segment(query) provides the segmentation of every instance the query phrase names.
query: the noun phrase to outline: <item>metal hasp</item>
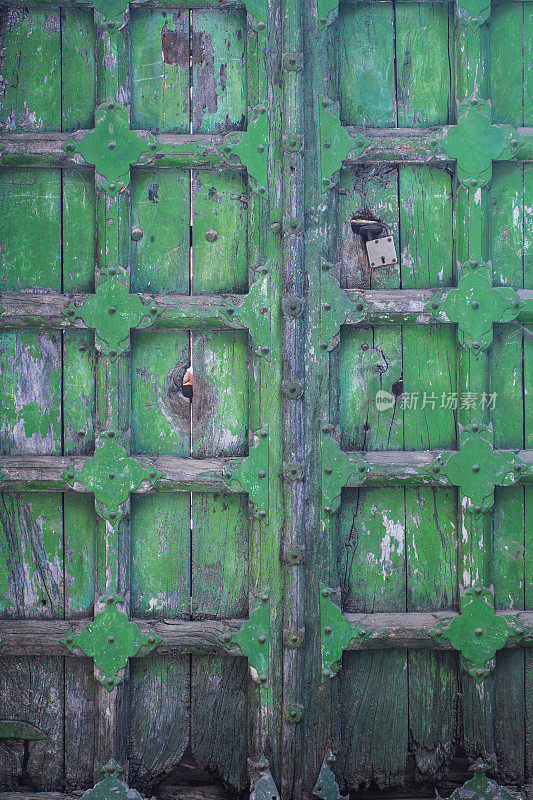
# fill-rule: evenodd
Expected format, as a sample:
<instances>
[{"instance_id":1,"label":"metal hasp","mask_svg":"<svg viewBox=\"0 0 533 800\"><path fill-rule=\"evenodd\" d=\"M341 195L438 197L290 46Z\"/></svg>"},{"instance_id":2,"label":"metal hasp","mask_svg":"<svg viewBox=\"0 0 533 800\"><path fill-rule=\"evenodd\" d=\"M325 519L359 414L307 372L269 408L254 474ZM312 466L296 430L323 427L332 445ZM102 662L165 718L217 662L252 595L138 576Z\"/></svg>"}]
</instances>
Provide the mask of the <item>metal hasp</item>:
<instances>
[{"instance_id":1,"label":"metal hasp","mask_svg":"<svg viewBox=\"0 0 533 800\"><path fill-rule=\"evenodd\" d=\"M105 435L106 440L102 446L97 448L93 457L86 458L80 471L74 469L64 472L62 476L74 490L80 491L76 484L81 484L81 491L94 493L98 513L107 520L117 520L125 514L119 508L128 498L131 491L144 492L151 488L162 474L153 468L146 468L135 458L131 457L127 451L121 444L121 439L116 439L113 431L108 431Z\"/></svg>"},{"instance_id":2,"label":"metal hasp","mask_svg":"<svg viewBox=\"0 0 533 800\"><path fill-rule=\"evenodd\" d=\"M362 156L370 142L363 136L359 134L353 137L341 124L337 113L333 113L334 104L323 95L319 95L319 121L321 178L322 188L324 192L337 182L333 177L341 169L343 161L347 159L349 154L356 150L356 158Z\"/></svg>"},{"instance_id":3,"label":"metal hasp","mask_svg":"<svg viewBox=\"0 0 533 800\"><path fill-rule=\"evenodd\" d=\"M239 462L231 462L225 466L224 476L229 487L240 489L248 494L249 500L255 507L253 513L257 518L266 522L268 518L269 500L269 453L268 430L265 426L255 434L255 442L251 448L248 456Z\"/></svg>"},{"instance_id":4,"label":"metal hasp","mask_svg":"<svg viewBox=\"0 0 533 800\"><path fill-rule=\"evenodd\" d=\"M123 782L119 780L118 774L123 770L112 758L101 770L104 775L103 780L97 783L93 788L88 790L81 796L80 800L112 800L143 800L142 796L135 790L130 788Z\"/></svg>"},{"instance_id":5,"label":"metal hasp","mask_svg":"<svg viewBox=\"0 0 533 800\"><path fill-rule=\"evenodd\" d=\"M280 800L280 794L277 788L269 767L269 761L265 758L261 758L257 763L249 762L249 771L251 787L250 800Z\"/></svg>"},{"instance_id":6,"label":"metal hasp","mask_svg":"<svg viewBox=\"0 0 533 800\"><path fill-rule=\"evenodd\" d=\"M320 772L312 793L316 797L320 800L349 800L348 796L342 796L331 767L336 760L331 749L328 749L324 758Z\"/></svg>"},{"instance_id":7,"label":"metal hasp","mask_svg":"<svg viewBox=\"0 0 533 800\"><path fill-rule=\"evenodd\" d=\"M368 631L361 625L352 625L342 614L340 609L331 598L336 595L335 590L321 583L319 587L319 599L320 619L322 683L336 675L341 666L343 652L353 642L362 642L368 635Z\"/></svg>"},{"instance_id":8,"label":"metal hasp","mask_svg":"<svg viewBox=\"0 0 533 800\"><path fill-rule=\"evenodd\" d=\"M148 653L161 641L161 637L153 634L149 636L143 635L136 624L129 621L127 615L117 608L117 603L123 603L122 598L111 594L106 600L105 609L96 615L94 621L85 626L80 634L68 634L60 640L71 652L77 647L86 655L94 659L95 673L98 680L110 691L123 680L124 676L121 672L126 666L129 658L136 656L142 646Z\"/></svg>"},{"instance_id":9,"label":"metal hasp","mask_svg":"<svg viewBox=\"0 0 533 800\"><path fill-rule=\"evenodd\" d=\"M159 146L151 135L147 141L129 127L128 109L113 101L106 101L96 108L95 115L95 128L87 132L79 139L77 134L71 135L63 148L68 154L79 153L87 163L95 166L96 173L102 177L101 188L113 196L130 184L130 166L139 163L146 164L153 156Z\"/></svg>"},{"instance_id":10,"label":"metal hasp","mask_svg":"<svg viewBox=\"0 0 533 800\"><path fill-rule=\"evenodd\" d=\"M494 451L492 427L474 421L466 426L459 426L459 451L439 456L429 469L437 481L449 482L451 485L458 486L462 496L462 504L466 511L477 514L488 511L494 504L494 486L508 486L513 484L519 476L521 466L511 451Z\"/></svg>"},{"instance_id":11,"label":"metal hasp","mask_svg":"<svg viewBox=\"0 0 533 800\"><path fill-rule=\"evenodd\" d=\"M129 335L132 328L142 329L151 326L163 311L153 302L147 307L136 294L131 294L127 286L111 276L107 276L97 287L94 294L90 295L79 304L71 303L64 313L71 319L81 319L86 326L95 330L95 344L99 351L115 362L119 354L126 352L129 348Z\"/></svg>"},{"instance_id":12,"label":"metal hasp","mask_svg":"<svg viewBox=\"0 0 533 800\"><path fill-rule=\"evenodd\" d=\"M357 476L357 482L362 483L369 468L361 457L355 461L342 451L339 445L329 434L330 426L326 424L322 426L321 441L322 476L322 506L323 516L327 516L338 510L341 500L341 491L347 484L352 475Z\"/></svg>"},{"instance_id":13,"label":"metal hasp","mask_svg":"<svg viewBox=\"0 0 533 800\"><path fill-rule=\"evenodd\" d=\"M512 288L504 287L493 287L490 279L491 271L489 266L471 259L462 265L463 275L458 282L457 288L451 289L444 296L437 293L425 308L437 319L457 323L460 343L476 355L490 347L493 341L493 324L509 322L515 319L524 304Z\"/></svg>"},{"instance_id":14,"label":"metal hasp","mask_svg":"<svg viewBox=\"0 0 533 800\"><path fill-rule=\"evenodd\" d=\"M462 786L456 789L450 796L448 800L524 800L523 794L517 793L512 794L494 781L487 778L486 773L488 766L482 759L479 759L469 767L469 771L474 773L474 777L465 782ZM443 799L437 793L439 800Z\"/></svg>"},{"instance_id":15,"label":"metal hasp","mask_svg":"<svg viewBox=\"0 0 533 800\"><path fill-rule=\"evenodd\" d=\"M497 651L505 646L510 637L515 637L518 643L526 632L513 617L496 615L494 608L494 595L483 586L475 586L465 591L461 598L461 613L450 621L442 620L429 634L438 641L446 639L453 648L461 652L464 668L479 684L494 667L494 657Z\"/></svg>"},{"instance_id":16,"label":"metal hasp","mask_svg":"<svg viewBox=\"0 0 533 800\"><path fill-rule=\"evenodd\" d=\"M270 598L268 590L264 590L259 596L257 605L250 613L248 619L236 633L225 632L219 639L229 650L236 650L247 658L251 677L255 682L264 687L268 686L269 663L270 625Z\"/></svg>"},{"instance_id":17,"label":"metal hasp","mask_svg":"<svg viewBox=\"0 0 533 800\"><path fill-rule=\"evenodd\" d=\"M230 306L226 308L224 313L229 325L240 322L247 329L253 341L256 354L268 360L271 349L271 316L269 291L270 279L270 262L257 269L261 277L250 285L249 290L242 303L238 306Z\"/></svg>"},{"instance_id":18,"label":"metal hasp","mask_svg":"<svg viewBox=\"0 0 533 800\"><path fill-rule=\"evenodd\" d=\"M431 147L435 150L443 150L447 157L457 162L457 176L460 183L467 187L474 188L484 186L489 183L492 177L492 161L497 160L509 160L516 155L523 142L518 136L515 128L506 124L492 124L491 107L488 101L473 96L459 103L458 112L458 121L456 125L445 127L440 135L430 141Z\"/></svg>"},{"instance_id":19,"label":"metal hasp","mask_svg":"<svg viewBox=\"0 0 533 800\"><path fill-rule=\"evenodd\" d=\"M341 326L349 320L353 325L363 321L368 309L368 305L362 295L352 300L341 287L339 283L330 273L334 265L322 260L321 284L320 347L322 353L328 353L338 342L337 337L340 331Z\"/></svg>"},{"instance_id":20,"label":"metal hasp","mask_svg":"<svg viewBox=\"0 0 533 800\"><path fill-rule=\"evenodd\" d=\"M242 165L247 169L248 174L252 179L249 187L261 195L265 195L268 182L268 164L269 160L268 147L268 126L267 101L254 108L252 121L248 123L246 131L239 133L232 133L227 135L224 140L224 145L219 148L225 158L231 162L231 156L237 156Z\"/></svg>"},{"instance_id":21,"label":"metal hasp","mask_svg":"<svg viewBox=\"0 0 533 800\"><path fill-rule=\"evenodd\" d=\"M22 721L14 720L0 720L0 738L7 739L32 740L44 740L48 738L47 734L31 724Z\"/></svg>"}]
</instances>

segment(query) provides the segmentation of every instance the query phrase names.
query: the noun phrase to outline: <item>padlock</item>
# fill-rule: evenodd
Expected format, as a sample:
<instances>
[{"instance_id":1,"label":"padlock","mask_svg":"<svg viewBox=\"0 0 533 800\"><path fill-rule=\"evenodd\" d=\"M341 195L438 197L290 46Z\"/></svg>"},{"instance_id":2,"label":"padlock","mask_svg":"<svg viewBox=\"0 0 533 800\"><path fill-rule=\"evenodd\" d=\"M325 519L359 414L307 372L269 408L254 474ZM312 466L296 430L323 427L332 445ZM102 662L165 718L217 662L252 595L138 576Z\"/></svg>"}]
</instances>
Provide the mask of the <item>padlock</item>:
<instances>
[{"instance_id":1,"label":"padlock","mask_svg":"<svg viewBox=\"0 0 533 800\"><path fill-rule=\"evenodd\" d=\"M396 264L397 258L394 241L389 229L384 226L387 235L383 237L370 239L366 242L367 252L371 268L378 268Z\"/></svg>"}]
</instances>

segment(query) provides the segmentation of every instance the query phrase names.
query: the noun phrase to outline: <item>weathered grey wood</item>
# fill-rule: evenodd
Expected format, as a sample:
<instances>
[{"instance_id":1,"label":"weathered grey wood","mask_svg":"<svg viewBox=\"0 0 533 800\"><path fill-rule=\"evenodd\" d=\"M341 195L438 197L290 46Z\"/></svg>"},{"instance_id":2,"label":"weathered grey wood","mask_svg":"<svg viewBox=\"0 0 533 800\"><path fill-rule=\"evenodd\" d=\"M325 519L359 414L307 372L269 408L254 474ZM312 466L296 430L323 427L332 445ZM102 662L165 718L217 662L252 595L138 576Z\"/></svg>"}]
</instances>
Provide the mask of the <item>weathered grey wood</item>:
<instances>
[{"instance_id":1,"label":"weathered grey wood","mask_svg":"<svg viewBox=\"0 0 533 800\"><path fill-rule=\"evenodd\" d=\"M153 327L159 329L245 328L236 315L230 327L227 322L226 309L233 307L237 309L244 302L246 295L229 294L217 295L153 295L138 293L148 310L150 305L154 303L165 312L154 321ZM0 294L0 329L25 327L73 329L88 329L83 321L65 316L65 312L71 301L80 304L88 296L84 294L64 294L52 291L39 293L25 291L20 293L6 292ZM438 324L442 322L427 313L425 307L436 293L431 290L416 289L354 290L348 289L345 294L354 302L362 296L369 307L363 324ZM533 289L517 290L517 295L524 304L517 317L518 322L533 323ZM345 324L361 324L354 306L354 321L347 319ZM438 295L445 295L447 290L439 290Z\"/></svg>"},{"instance_id":2,"label":"weathered grey wood","mask_svg":"<svg viewBox=\"0 0 533 800\"><path fill-rule=\"evenodd\" d=\"M429 144L431 137L442 128L398 128L388 129L366 128L361 129L348 127L348 131L355 136L361 132L370 143L361 158L348 157L344 163L395 163L444 164L450 161L443 153L434 153ZM80 155L69 155L62 148L71 134L57 133L13 133L0 136L1 163L7 166L44 167L78 167L86 164ZM219 167L227 163L219 149L224 144L224 136L201 134L192 136L181 134L159 134L154 137L161 148L144 166L163 168L175 168L180 167L201 169ZM533 160L533 127L519 127L516 132L525 142L518 152L515 160L521 163ZM77 131L75 138L79 141L87 131ZM237 161L231 168L244 169ZM146 138L149 133L138 131Z\"/></svg>"},{"instance_id":3,"label":"weathered grey wood","mask_svg":"<svg viewBox=\"0 0 533 800\"><path fill-rule=\"evenodd\" d=\"M223 474L228 465L242 462L242 457L197 459L166 456L149 457L144 456L138 460L147 466L153 465L162 474L151 491L225 491L239 493L243 490L227 484ZM363 456L370 469L363 479L366 486L397 485L444 485L428 469L437 457L456 451L433 450L405 452L401 451L348 452L347 455L356 461ZM71 487L61 474L70 468L83 465L86 460L76 457L22 455L0 457L0 487L5 491L68 491ZM533 450L514 451L517 457L525 466L517 482L533 483ZM347 486L360 486L360 480L354 466L354 474L350 476ZM85 491L79 483L75 491Z\"/></svg>"},{"instance_id":4,"label":"weathered grey wood","mask_svg":"<svg viewBox=\"0 0 533 800\"><path fill-rule=\"evenodd\" d=\"M423 612L389 613L379 612L375 613L344 613L348 620L355 625L363 625L372 634L361 644L354 642L347 649L358 650L389 648L398 648L448 650L454 649L445 640L438 642L428 634L441 622L458 616L457 612ZM522 626L526 629L533 621L533 611L518 611L516 612L497 612L497 616L513 616L517 618ZM533 635L525 636L520 646L533 646ZM513 637L505 646L509 647L517 647L516 641Z\"/></svg>"},{"instance_id":5,"label":"weathered grey wood","mask_svg":"<svg viewBox=\"0 0 533 800\"><path fill-rule=\"evenodd\" d=\"M54 292L38 293L31 292L11 293L0 294L0 305L3 310L0 319L0 328L41 327L87 329L83 321L65 316L65 312L71 301L79 305L88 296L84 294L63 294ZM142 293L138 295L147 306L147 315L150 305L156 304L165 313L154 322L154 327L167 329L209 327L229 328L224 315L226 309L232 307L238 308L246 296L233 294L214 296L207 295L185 296L172 294L164 295L150 295ZM232 328L245 328L236 317Z\"/></svg>"},{"instance_id":6,"label":"weathered grey wood","mask_svg":"<svg viewBox=\"0 0 533 800\"><path fill-rule=\"evenodd\" d=\"M220 640L222 633L237 631L246 620L242 619L188 621L184 620L151 620L132 618L145 635L155 634L162 637L162 641L157 647L157 654L162 655L179 652L210 653L221 653L238 656L239 653L228 650ZM92 622L91 618L71 620L0 620L0 634L4 640L0 652L3 657L36 655L47 656L86 657L79 650L69 655L60 639L69 633L79 634L86 625Z\"/></svg>"},{"instance_id":7,"label":"weathered grey wood","mask_svg":"<svg viewBox=\"0 0 533 800\"><path fill-rule=\"evenodd\" d=\"M156 483L156 490L167 491L184 490L235 491L235 487L229 488L223 477L224 470L229 463L238 463L243 458L197 459L181 458L166 456L144 457L140 460L148 466L152 465L164 474ZM57 456L31 456L12 456L0 457L0 485L3 490L54 491L63 491L70 488L68 483L60 474L74 465L82 465L86 459Z\"/></svg>"},{"instance_id":8,"label":"weathered grey wood","mask_svg":"<svg viewBox=\"0 0 533 800\"><path fill-rule=\"evenodd\" d=\"M354 642L347 649L358 650L393 648L400 648L447 650L453 649L445 640L437 641L428 634L441 622L456 617L457 612L409 612L345 613L346 618L354 625L363 625L371 634L362 643ZM162 642L157 645L157 655L183 653L222 653L240 657L240 653L235 650L228 650L219 639L224 633L237 631L246 620L241 619L188 621L184 620L152 620L132 618L146 636L154 633L162 637ZM79 633L92 619L78 619L74 621L60 620L12 620L0 622L0 634L4 639L2 646L2 655L6 657L23 657L28 655L51 656L65 655L69 658L85 658L81 650L68 654L59 640L70 632ZM533 630L533 611L498 611L496 615L504 617L515 617L526 630ZM533 633L528 632L518 646L514 637L506 644L508 648L520 646L533 646Z\"/></svg>"}]
</instances>

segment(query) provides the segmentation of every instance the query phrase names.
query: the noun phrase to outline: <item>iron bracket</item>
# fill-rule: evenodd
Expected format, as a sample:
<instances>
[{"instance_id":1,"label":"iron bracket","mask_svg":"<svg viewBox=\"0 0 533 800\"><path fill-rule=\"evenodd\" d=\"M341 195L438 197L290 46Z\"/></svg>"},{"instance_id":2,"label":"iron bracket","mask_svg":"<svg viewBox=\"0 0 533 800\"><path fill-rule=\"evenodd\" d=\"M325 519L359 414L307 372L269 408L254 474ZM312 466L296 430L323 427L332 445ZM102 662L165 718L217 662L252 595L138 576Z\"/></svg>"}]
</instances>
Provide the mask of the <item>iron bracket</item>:
<instances>
[{"instance_id":1,"label":"iron bracket","mask_svg":"<svg viewBox=\"0 0 533 800\"><path fill-rule=\"evenodd\" d=\"M262 758L256 763L249 761L249 769L251 789L250 796L250 800L280 800L280 794L277 788L269 767L269 763L266 758Z\"/></svg>"},{"instance_id":2,"label":"iron bracket","mask_svg":"<svg viewBox=\"0 0 533 800\"><path fill-rule=\"evenodd\" d=\"M271 350L271 317L269 289L270 262L259 269L260 277L250 285L249 291L240 306L230 306L225 309L224 313L229 325L239 322L247 328L253 341L256 354L265 357L267 361Z\"/></svg>"},{"instance_id":3,"label":"iron bracket","mask_svg":"<svg viewBox=\"0 0 533 800\"><path fill-rule=\"evenodd\" d=\"M512 451L495 451L493 447L492 425L485 426L475 420L465 426L459 426L459 450L455 452L439 455L428 469L437 480L459 487L463 499L462 503L465 510L477 515L491 509L494 502L494 486L509 486L515 482L522 468Z\"/></svg>"},{"instance_id":4,"label":"iron bracket","mask_svg":"<svg viewBox=\"0 0 533 800\"><path fill-rule=\"evenodd\" d=\"M466 25L474 31L478 29L481 25L488 21L491 13L491 0L460 0L456 5L456 17L459 22Z\"/></svg>"},{"instance_id":5,"label":"iron bracket","mask_svg":"<svg viewBox=\"0 0 533 800\"><path fill-rule=\"evenodd\" d=\"M339 0L317 0L318 29L321 30L334 22L337 18L338 14Z\"/></svg>"},{"instance_id":6,"label":"iron bracket","mask_svg":"<svg viewBox=\"0 0 533 800\"><path fill-rule=\"evenodd\" d=\"M256 21L252 26L255 31L266 31L267 19L267 4L266 0L244 0L244 4L246 8L247 13L251 15Z\"/></svg>"},{"instance_id":7,"label":"iron bracket","mask_svg":"<svg viewBox=\"0 0 533 800\"><path fill-rule=\"evenodd\" d=\"M488 265L472 260L462 264L463 275L458 282L457 288L449 290L446 294L436 293L432 299L426 306L426 310L436 318L457 324L460 344L469 349L476 355L490 347L493 341L493 324L498 323L509 322L515 319L524 304L512 288L504 287L493 287L489 277L490 271Z\"/></svg>"},{"instance_id":8,"label":"iron bracket","mask_svg":"<svg viewBox=\"0 0 533 800\"><path fill-rule=\"evenodd\" d=\"M322 473L322 507L324 515L329 515L337 511L340 505L342 488L346 486L351 476L357 475L358 483L362 483L369 469L363 458L359 457L355 460L342 450L339 445L329 434L330 426L326 424L322 426L321 443Z\"/></svg>"},{"instance_id":9,"label":"iron bracket","mask_svg":"<svg viewBox=\"0 0 533 800\"><path fill-rule=\"evenodd\" d=\"M259 603L250 613L248 619L237 632L232 634L228 631L220 636L220 640L231 652L235 649L247 658L251 677L255 682L264 687L268 686L269 663L270 623L270 599L268 590L263 590L259 597Z\"/></svg>"},{"instance_id":10,"label":"iron bracket","mask_svg":"<svg viewBox=\"0 0 533 800\"><path fill-rule=\"evenodd\" d=\"M92 622L85 626L80 634L68 634L60 640L71 652L77 647L86 655L94 659L95 673L98 680L110 691L125 678L123 672L129 658L137 655L142 646L146 652L153 650L156 645L162 641L161 637L153 634L149 636L142 634L138 626L129 620L126 614L118 609L117 604L124 603L122 599L114 594L106 598L106 608L97 614Z\"/></svg>"},{"instance_id":11,"label":"iron bracket","mask_svg":"<svg viewBox=\"0 0 533 800\"><path fill-rule=\"evenodd\" d=\"M316 797L320 800L349 800L348 796L342 796L331 767L336 760L331 749L327 749L320 772L312 793Z\"/></svg>"},{"instance_id":12,"label":"iron bracket","mask_svg":"<svg viewBox=\"0 0 533 800\"><path fill-rule=\"evenodd\" d=\"M266 194L268 182L268 165L269 161L268 150L269 137L268 132L268 124L267 103L265 102L254 109L253 120L248 122L246 131L239 133L231 133L225 136L224 143L219 149L230 162L234 160L230 156L236 156L242 165L247 169L252 189L262 195Z\"/></svg>"},{"instance_id":13,"label":"iron bracket","mask_svg":"<svg viewBox=\"0 0 533 800\"><path fill-rule=\"evenodd\" d=\"M126 23L126 13L129 9L129 0L94 0L94 9L101 24L107 28L110 34L114 33Z\"/></svg>"},{"instance_id":14,"label":"iron bracket","mask_svg":"<svg viewBox=\"0 0 533 800\"><path fill-rule=\"evenodd\" d=\"M136 131L130 129L129 124L128 109L113 101L106 101L97 107L95 113L95 127L81 136L77 133L70 136L63 148L70 155L77 153L81 155L86 163L94 165L96 173L103 179L100 183L102 189L113 196L130 184L130 167L137 163L146 164L154 155L158 148L157 142L150 134L147 141Z\"/></svg>"},{"instance_id":15,"label":"iron bracket","mask_svg":"<svg viewBox=\"0 0 533 800\"><path fill-rule=\"evenodd\" d=\"M354 150L357 158L361 157L370 143L365 137L358 134L353 138L341 124L337 112L333 113L334 104L323 95L319 95L319 120L320 156L322 187L324 192L336 183L334 176L341 168L343 163Z\"/></svg>"},{"instance_id":16,"label":"iron bracket","mask_svg":"<svg viewBox=\"0 0 533 800\"><path fill-rule=\"evenodd\" d=\"M465 782L462 786L458 788L450 795L449 800L489 800L524 800L523 794L512 794L494 781L487 778L486 773L488 766L482 759L479 759L470 766L469 771L474 772L474 777ZM437 793L438 800L444 799Z\"/></svg>"},{"instance_id":17,"label":"iron bracket","mask_svg":"<svg viewBox=\"0 0 533 800\"><path fill-rule=\"evenodd\" d=\"M445 127L429 141L433 150L443 151L447 157L457 162L457 175L459 182L466 187L475 189L489 183L492 177L492 161L497 160L508 160L514 157L524 142L518 135L516 129L507 124L492 124L491 107L489 102L474 95L464 100L459 104L457 125Z\"/></svg>"},{"instance_id":18,"label":"iron bracket","mask_svg":"<svg viewBox=\"0 0 533 800\"><path fill-rule=\"evenodd\" d=\"M438 641L446 639L453 648L461 652L464 668L479 684L494 667L494 657L497 651L505 646L510 637L515 637L518 643L525 634L525 630L514 617L496 615L494 608L494 595L483 586L474 586L465 591L461 598L461 611L459 615L450 620L442 619L430 635Z\"/></svg>"},{"instance_id":19,"label":"iron bracket","mask_svg":"<svg viewBox=\"0 0 533 800\"><path fill-rule=\"evenodd\" d=\"M343 615L340 609L330 597L336 594L335 590L320 582L319 591L320 625L321 637L321 651L322 683L336 675L341 666L342 654L353 641L361 643L368 637L369 633L362 625L353 625Z\"/></svg>"},{"instance_id":20,"label":"iron bracket","mask_svg":"<svg viewBox=\"0 0 533 800\"><path fill-rule=\"evenodd\" d=\"M109 800L110 797L114 800L143 800L142 796L135 790L128 787L118 776L122 769L112 758L101 770L104 775L104 779L97 783L93 788L88 790L81 796L80 800Z\"/></svg>"},{"instance_id":21,"label":"iron bracket","mask_svg":"<svg viewBox=\"0 0 533 800\"><path fill-rule=\"evenodd\" d=\"M117 441L113 431L107 431L104 444L96 449L94 456L85 459L80 470L72 469L62 473L62 477L74 490L94 493L98 513L106 519L112 521L121 518L125 512L120 510L121 505L127 500L131 492L141 492L148 491L162 474L153 468L145 468L140 461L130 456L127 450L122 446L120 437Z\"/></svg>"},{"instance_id":22,"label":"iron bracket","mask_svg":"<svg viewBox=\"0 0 533 800\"><path fill-rule=\"evenodd\" d=\"M35 726L25 722L17 720L0 720L0 738L5 739L32 740L45 740L49 736Z\"/></svg>"},{"instance_id":23,"label":"iron bracket","mask_svg":"<svg viewBox=\"0 0 533 800\"><path fill-rule=\"evenodd\" d=\"M129 349L129 337L131 328L140 329L150 327L163 312L153 301L150 306L146 306L138 295L130 293L128 287L111 276L107 276L97 287L94 294L88 296L80 302L72 302L63 313L73 320L81 319L86 326L95 330L95 342L99 351L115 362L118 356Z\"/></svg>"},{"instance_id":24,"label":"iron bracket","mask_svg":"<svg viewBox=\"0 0 533 800\"><path fill-rule=\"evenodd\" d=\"M266 426L258 431L248 456L244 458L239 462L231 462L224 468L224 476L229 486L240 489L248 494L249 500L254 506L254 516L266 522L268 518L269 502L269 489L268 485L269 475L269 453L268 430Z\"/></svg>"},{"instance_id":25,"label":"iron bracket","mask_svg":"<svg viewBox=\"0 0 533 800\"><path fill-rule=\"evenodd\" d=\"M323 260L322 264L321 285L320 345L322 353L327 353L333 349L339 341L337 339L341 326L349 320L355 324L364 320L368 310L368 305L362 295L352 300L340 286L338 281L329 273L333 265Z\"/></svg>"}]
</instances>

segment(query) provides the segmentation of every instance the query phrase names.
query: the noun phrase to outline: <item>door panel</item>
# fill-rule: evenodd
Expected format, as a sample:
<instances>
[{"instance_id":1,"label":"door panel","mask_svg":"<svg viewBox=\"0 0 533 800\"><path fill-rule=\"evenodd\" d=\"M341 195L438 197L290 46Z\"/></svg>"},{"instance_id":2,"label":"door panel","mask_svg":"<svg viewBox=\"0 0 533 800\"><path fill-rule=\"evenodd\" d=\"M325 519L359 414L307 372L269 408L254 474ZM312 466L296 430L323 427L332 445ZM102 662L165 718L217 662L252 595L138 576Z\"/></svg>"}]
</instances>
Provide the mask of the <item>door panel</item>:
<instances>
[{"instance_id":1,"label":"door panel","mask_svg":"<svg viewBox=\"0 0 533 800\"><path fill-rule=\"evenodd\" d=\"M0 420L0 783L9 800L96 788L86 799L115 795L220 800L238 795L274 800L447 796L466 782L477 758L485 763L462 791L476 797L524 789L531 783L532 501L531 384L533 301L530 295L532 203L531 2L411 2L192 0L78 3L4 0L1 13L0 172L0 375L4 395ZM366 243L393 239L396 257L371 263ZM495 647L478 654L489 636Z\"/></svg>"}]
</instances>

